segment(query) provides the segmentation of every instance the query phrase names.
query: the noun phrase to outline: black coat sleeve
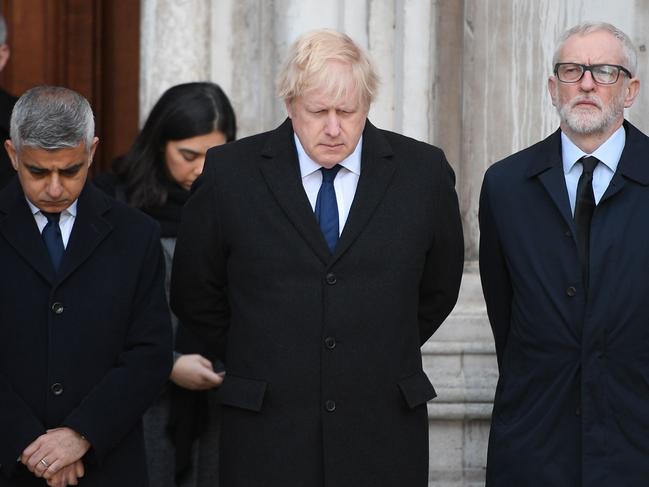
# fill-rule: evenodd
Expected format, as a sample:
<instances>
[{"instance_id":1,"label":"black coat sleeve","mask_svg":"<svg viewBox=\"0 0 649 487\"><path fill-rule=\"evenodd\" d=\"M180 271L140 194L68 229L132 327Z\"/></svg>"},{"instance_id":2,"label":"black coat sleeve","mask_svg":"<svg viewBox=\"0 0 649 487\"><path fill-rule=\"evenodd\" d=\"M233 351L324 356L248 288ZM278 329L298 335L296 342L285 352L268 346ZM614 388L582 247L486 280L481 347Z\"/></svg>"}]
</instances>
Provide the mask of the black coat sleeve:
<instances>
[{"instance_id":1,"label":"black coat sleeve","mask_svg":"<svg viewBox=\"0 0 649 487\"><path fill-rule=\"evenodd\" d=\"M201 344L202 350L194 350L213 360L225 360L225 350L226 336L229 325L230 312L227 295L227 277L226 273L227 255L220 227L218 196L215 187L208 154L208 158L204 172L192 189L192 195L183 209L182 219L173 259L170 296L171 308L180 320L179 339L187 334L195 336ZM178 350L183 351L181 342Z\"/></svg>"},{"instance_id":2,"label":"black coat sleeve","mask_svg":"<svg viewBox=\"0 0 649 487\"><path fill-rule=\"evenodd\" d=\"M424 270L420 284L418 316L419 320L420 342L425 343L439 327L452 310L456 303L463 271L464 253L464 242L457 195L454 188L456 178L443 153L434 173L435 203L432 213L434 221L434 231L433 244L427 253Z\"/></svg>"},{"instance_id":3,"label":"black coat sleeve","mask_svg":"<svg viewBox=\"0 0 649 487\"><path fill-rule=\"evenodd\" d=\"M482 286L488 315L495 341L498 364L501 366L510 328L512 292L512 285L499 237L491 199L488 176L485 176L480 196L479 213L480 237L479 262Z\"/></svg>"},{"instance_id":4,"label":"black coat sleeve","mask_svg":"<svg viewBox=\"0 0 649 487\"><path fill-rule=\"evenodd\" d=\"M100 462L133 428L160 392L169 376L172 364L171 327L164 289L164 264L158 227L152 225L139 273L138 288L133 300L130 322L123 350L119 355L114 366L67 417L63 423L85 436L91 444L94 457Z\"/></svg>"}]
</instances>

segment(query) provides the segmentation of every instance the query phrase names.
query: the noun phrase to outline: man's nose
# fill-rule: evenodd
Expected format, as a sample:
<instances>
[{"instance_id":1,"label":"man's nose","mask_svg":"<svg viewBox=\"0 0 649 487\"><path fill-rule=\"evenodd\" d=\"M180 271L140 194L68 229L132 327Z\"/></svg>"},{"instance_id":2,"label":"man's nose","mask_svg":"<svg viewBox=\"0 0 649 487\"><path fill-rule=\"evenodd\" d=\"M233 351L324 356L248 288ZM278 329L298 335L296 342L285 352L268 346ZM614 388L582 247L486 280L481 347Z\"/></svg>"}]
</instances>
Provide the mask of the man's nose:
<instances>
[{"instance_id":1,"label":"man's nose","mask_svg":"<svg viewBox=\"0 0 649 487\"><path fill-rule=\"evenodd\" d=\"M583 91L591 91L595 88L596 84L591 71L585 71L579 83L580 89Z\"/></svg>"},{"instance_id":2,"label":"man's nose","mask_svg":"<svg viewBox=\"0 0 649 487\"><path fill-rule=\"evenodd\" d=\"M47 187L47 192L49 196L53 199L58 199L61 195L63 191L63 186L62 188L60 177L57 172L52 172L50 176L49 181Z\"/></svg>"},{"instance_id":3,"label":"man's nose","mask_svg":"<svg viewBox=\"0 0 649 487\"><path fill-rule=\"evenodd\" d=\"M325 130L327 134L332 137L337 137L340 133L340 122L339 117L336 111L332 109L328 112Z\"/></svg>"}]
</instances>

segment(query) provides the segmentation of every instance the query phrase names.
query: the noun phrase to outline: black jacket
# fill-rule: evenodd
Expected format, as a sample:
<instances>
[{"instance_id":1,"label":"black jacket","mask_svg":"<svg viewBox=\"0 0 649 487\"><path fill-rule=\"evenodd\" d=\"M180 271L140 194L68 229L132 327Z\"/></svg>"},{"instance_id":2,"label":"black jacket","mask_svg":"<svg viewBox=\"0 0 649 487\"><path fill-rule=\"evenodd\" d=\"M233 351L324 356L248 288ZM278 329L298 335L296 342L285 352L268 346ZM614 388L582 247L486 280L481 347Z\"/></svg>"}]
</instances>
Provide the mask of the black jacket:
<instances>
[{"instance_id":1,"label":"black jacket","mask_svg":"<svg viewBox=\"0 0 649 487\"><path fill-rule=\"evenodd\" d=\"M490 167L485 176L480 203L480 268L489 317L495 337L500 373L495 399L487 464L487 486L492 487L526 486L531 487L598 487L647 485L649 477L649 272L649 226L646 221L649 207L649 138L625 121L626 143L614 177L593 213L590 241L590 282L587 291L583 286L571 210L562 165L560 132Z\"/></svg>"},{"instance_id":2,"label":"black jacket","mask_svg":"<svg viewBox=\"0 0 649 487\"><path fill-rule=\"evenodd\" d=\"M209 150L204 172L184 210L172 272L171 304L182 324L203 337L208 354L225 357L227 376L218 392L223 404L221 475L223 486L356 487L385 485L426 486L428 473L428 428L426 402L436 395L422 368L420 347L441 324L456 303L463 264L463 241L453 174L441 149L366 124L363 137L362 171L351 210L334 255L330 254L301 183L291 121L287 121L276 130Z\"/></svg>"},{"instance_id":3,"label":"black jacket","mask_svg":"<svg viewBox=\"0 0 649 487\"><path fill-rule=\"evenodd\" d=\"M164 291L164 267L160 246L158 225L148 217L113 200L87 182L79 198L77 216L59 272L55 274L39 231L17 180L0 193L0 321L0 462L1 466L0 487L42 485L15 460L25 448L48 428L68 426L86 436L92 447L83 459L87 469L83 483L94 486L144 486L147 480L140 416L159 393L168 376L171 366L171 329Z\"/></svg>"}]
</instances>

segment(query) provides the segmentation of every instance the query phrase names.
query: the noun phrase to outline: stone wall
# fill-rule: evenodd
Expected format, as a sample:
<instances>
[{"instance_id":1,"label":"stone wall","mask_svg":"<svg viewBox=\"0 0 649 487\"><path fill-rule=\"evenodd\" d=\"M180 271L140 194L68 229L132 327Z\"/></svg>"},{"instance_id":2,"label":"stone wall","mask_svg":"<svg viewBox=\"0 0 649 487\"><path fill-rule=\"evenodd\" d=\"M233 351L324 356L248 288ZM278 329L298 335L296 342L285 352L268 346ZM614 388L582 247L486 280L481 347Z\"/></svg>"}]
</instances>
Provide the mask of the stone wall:
<instances>
[{"instance_id":1,"label":"stone wall","mask_svg":"<svg viewBox=\"0 0 649 487\"><path fill-rule=\"evenodd\" d=\"M274 78L288 46L298 35L313 28L330 27L347 32L374 57L382 80L380 92L369 116L376 125L442 146L455 170L465 233L467 259L459 304L449 319L422 350L426 370L438 392L438 398L429 404L430 432L430 486L482 486L492 399L497 376L494 348L482 297L476 261L479 237L477 219L479 191L485 169L495 161L542 139L556 129L558 122L546 88L556 38L565 29L583 20L606 20L625 30L639 47L640 79L648 79L649 0L411 0L142 0L141 114L146 114L159 95L170 86L180 82L209 79L219 83L230 96L238 117L240 137L273 128L285 118L284 106L274 95ZM649 132L648 90L643 90L627 117L641 129Z\"/></svg>"}]
</instances>

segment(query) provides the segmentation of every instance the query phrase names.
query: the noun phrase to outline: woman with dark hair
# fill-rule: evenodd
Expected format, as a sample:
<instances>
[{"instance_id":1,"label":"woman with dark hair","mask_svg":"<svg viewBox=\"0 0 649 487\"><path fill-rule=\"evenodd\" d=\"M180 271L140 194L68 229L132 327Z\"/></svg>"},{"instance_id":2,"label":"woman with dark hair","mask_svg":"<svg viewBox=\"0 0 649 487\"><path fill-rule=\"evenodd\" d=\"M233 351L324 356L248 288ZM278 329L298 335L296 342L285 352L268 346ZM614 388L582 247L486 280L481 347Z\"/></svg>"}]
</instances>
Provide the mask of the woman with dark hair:
<instances>
[{"instance_id":1,"label":"woman with dark hair","mask_svg":"<svg viewBox=\"0 0 649 487\"><path fill-rule=\"evenodd\" d=\"M167 90L154 106L142 129L128 153L113 163L113 174L103 174L95 177L94 183L110 195L145 212L157 220L161 225L162 245L167 266L167 292L176 238L183 205L189 196L192 183L201 173L208 148L235 140L236 124L234 112L227 97L217 84L206 82L195 82L177 85ZM178 331L174 365L170 378L170 383L144 417L144 430L151 486L160 487L213 487L218 485L218 438L220 410L213 391L223 380L223 367L216 357L209 357L207 348L181 327L172 312L174 332Z\"/></svg>"}]
</instances>

